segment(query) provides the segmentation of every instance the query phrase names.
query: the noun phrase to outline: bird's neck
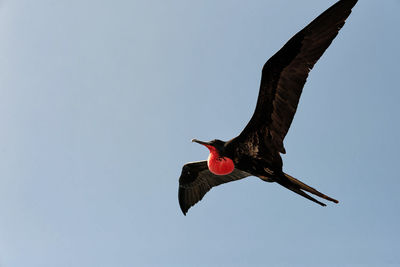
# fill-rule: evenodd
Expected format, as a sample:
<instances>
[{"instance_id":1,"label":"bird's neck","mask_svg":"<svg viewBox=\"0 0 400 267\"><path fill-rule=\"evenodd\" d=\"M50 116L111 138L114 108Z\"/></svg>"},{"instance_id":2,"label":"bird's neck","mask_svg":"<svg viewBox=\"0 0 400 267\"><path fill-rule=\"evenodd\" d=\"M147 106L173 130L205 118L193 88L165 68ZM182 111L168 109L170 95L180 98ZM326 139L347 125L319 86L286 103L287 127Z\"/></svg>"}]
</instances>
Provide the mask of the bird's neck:
<instances>
[{"instance_id":1,"label":"bird's neck","mask_svg":"<svg viewBox=\"0 0 400 267\"><path fill-rule=\"evenodd\" d=\"M210 149L210 153L207 162L209 170L213 173L217 175L226 175L230 173L234 170L234 164L232 160L230 158L226 157L221 157L216 149Z\"/></svg>"}]
</instances>

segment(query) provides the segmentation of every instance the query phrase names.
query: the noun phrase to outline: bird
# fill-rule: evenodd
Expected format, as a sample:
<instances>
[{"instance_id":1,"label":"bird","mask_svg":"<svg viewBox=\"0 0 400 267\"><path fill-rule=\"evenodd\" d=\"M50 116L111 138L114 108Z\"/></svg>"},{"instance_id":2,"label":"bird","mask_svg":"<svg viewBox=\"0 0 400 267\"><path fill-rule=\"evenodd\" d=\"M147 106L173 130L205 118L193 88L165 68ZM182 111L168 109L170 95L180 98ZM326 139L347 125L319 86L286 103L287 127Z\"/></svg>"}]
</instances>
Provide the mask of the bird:
<instances>
[{"instance_id":1,"label":"bird","mask_svg":"<svg viewBox=\"0 0 400 267\"><path fill-rule=\"evenodd\" d=\"M339 0L296 34L277 52L265 63L262 69L260 87L255 110L249 122L238 136L228 141L216 139L207 142L195 139L191 141L205 146L209 151L208 159L184 164L179 180L178 199L181 210L185 216L189 209L202 199L211 188L226 183L242 179L251 176L255 176L266 182L276 183L322 206L327 206L307 193L309 193L334 203L339 203L339 201L320 192L283 171L283 162L280 154L286 154L283 142L294 117L302 91L310 71L332 42L344 24L358 0Z\"/></svg>"}]
</instances>

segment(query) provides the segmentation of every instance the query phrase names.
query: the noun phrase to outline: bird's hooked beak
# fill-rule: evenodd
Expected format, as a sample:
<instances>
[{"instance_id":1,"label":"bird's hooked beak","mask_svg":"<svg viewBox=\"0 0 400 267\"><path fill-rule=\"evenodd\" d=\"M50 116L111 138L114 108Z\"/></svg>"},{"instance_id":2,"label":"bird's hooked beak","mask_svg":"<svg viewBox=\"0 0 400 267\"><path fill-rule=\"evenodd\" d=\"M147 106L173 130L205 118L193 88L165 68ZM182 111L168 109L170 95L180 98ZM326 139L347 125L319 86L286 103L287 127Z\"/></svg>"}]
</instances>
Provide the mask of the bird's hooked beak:
<instances>
[{"instance_id":1,"label":"bird's hooked beak","mask_svg":"<svg viewBox=\"0 0 400 267\"><path fill-rule=\"evenodd\" d=\"M211 144L208 142L206 142L195 139L192 139L191 142L195 142L200 144L203 145L208 146Z\"/></svg>"},{"instance_id":2,"label":"bird's hooked beak","mask_svg":"<svg viewBox=\"0 0 400 267\"><path fill-rule=\"evenodd\" d=\"M195 139L193 139L190 141L195 142L202 145L206 146L208 149L213 150L211 149L215 150L214 146L213 145L212 146L210 142L206 142Z\"/></svg>"}]
</instances>

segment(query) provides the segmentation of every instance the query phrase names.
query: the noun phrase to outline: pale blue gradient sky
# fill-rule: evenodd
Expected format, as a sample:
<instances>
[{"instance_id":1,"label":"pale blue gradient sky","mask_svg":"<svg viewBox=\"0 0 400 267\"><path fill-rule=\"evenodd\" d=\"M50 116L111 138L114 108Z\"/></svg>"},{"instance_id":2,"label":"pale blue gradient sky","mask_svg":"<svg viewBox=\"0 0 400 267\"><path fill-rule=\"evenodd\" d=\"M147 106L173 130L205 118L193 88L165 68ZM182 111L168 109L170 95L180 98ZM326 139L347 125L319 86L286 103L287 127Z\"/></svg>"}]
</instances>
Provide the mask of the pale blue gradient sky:
<instances>
[{"instance_id":1,"label":"pale blue gradient sky","mask_svg":"<svg viewBox=\"0 0 400 267\"><path fill-rule=\"evenodd\" d=\"M330 204L324 209L280 187L251 178L215 188L184 217L180 211L177 200L178 177L184 162L206 159L207 151L198 145L190 143L190 139L230 139L239 133L254 111L262 65L294 34L336 1L304 0L207 1L161 0L137 1L103 1L3 0L0 4L0 228L0 267L127 266L355 266L400 266L400 226L399 124L400 0L360 0L342 31L315 67L306 86L294 121L285 142L287 153L284 157L285 171L341 201L339 205Z\"/></svg>"}]
</instances>

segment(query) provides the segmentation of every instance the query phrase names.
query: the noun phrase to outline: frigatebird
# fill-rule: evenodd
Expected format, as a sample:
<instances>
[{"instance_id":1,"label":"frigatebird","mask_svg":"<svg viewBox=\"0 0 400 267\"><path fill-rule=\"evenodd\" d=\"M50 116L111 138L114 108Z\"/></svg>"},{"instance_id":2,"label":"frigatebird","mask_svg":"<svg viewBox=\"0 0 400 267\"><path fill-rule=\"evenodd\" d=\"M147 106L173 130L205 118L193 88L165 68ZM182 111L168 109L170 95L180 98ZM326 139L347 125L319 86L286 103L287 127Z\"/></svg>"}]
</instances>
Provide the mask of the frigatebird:
<instances>
[{"instance_id":1,"label":"frigatebird","mask_svg":"<svg viewBox=\"0 0 400 267\"><path fill-rule=\"evenodd\" d=\"M208 148L210 153L207 161L191 162L184 165L179 180L178 198L181 209L184 215L194 205L214 186L251 176L255 176L266 182L275 182L300 195L322 206L327 206L305 192L308 192L326 200L338 203L338 201L320 192L282 171L282 159L279 153L286 153L283 143L296 111L301 93L310 71L337 35L358 0L340 0L320 15L303 29L293 36L282 48L265 63L262 70L261 81L258 98L254 114L242 132L236 137L226 142L216 139L208 142L200 141L196 139L191 140Z\"/></svg>"}]
</instances>

